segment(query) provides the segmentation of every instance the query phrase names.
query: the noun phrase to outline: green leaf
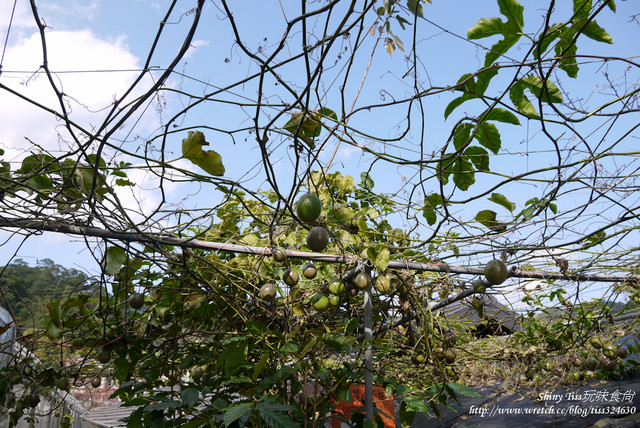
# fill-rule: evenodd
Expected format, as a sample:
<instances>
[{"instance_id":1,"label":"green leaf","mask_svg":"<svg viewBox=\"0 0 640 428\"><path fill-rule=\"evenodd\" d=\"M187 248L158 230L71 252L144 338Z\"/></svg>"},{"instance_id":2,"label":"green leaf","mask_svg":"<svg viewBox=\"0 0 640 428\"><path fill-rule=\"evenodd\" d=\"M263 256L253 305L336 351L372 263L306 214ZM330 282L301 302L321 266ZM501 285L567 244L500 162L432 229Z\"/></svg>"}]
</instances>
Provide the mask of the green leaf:
<instances>
[{"instance_id":1,"label":"green leaf","mask_svg":"<svg viewBox=\"0 0 640 428\"><path fill-rule=\"evenodd\" d=\"M481 145L496 154L498 153L501 147L501 141L500 134L496 126L491 123L483 122L478 125L477 133L476 131L475 137Z\"/></svg>"},{"instance_id":2,"label":"green leaf","mask_svg":"<svg viewBox=\"0 0 640 428\"><path fill-rule=\"evenodd\" d=\"M545 102L560 103L564 101L561 93L557 86L551 81L541 79L537 76L532 74L520 79L525 88L529 89L535 96Z\"/></svg>"},{"instance_id":3,"label":"green leaf","mask_svg":"<svg viewBox=\"0 0 640 428\"><path fill-rule=\"evenodd\" d=\"M603 28L598 25L596 21L589 21L583 29L583 34L588 37L594 40L605 43L612 44L614 43L611 37Z\"/></svg>"},{"instance_id":4,"label":"green leaf","mask_svg":"<svg viewBox=\"0 0 640 428\"><path fill-rule=\"evenodd\" d=\"M573 40L575 33L575 29L572 27L564 27L559 36L560 40L556 44L554 50L557 57L561 57L559 63L560 69L566 72L568 76L573 78L577 77L579 69L576 58L577 51L577 47Z\"/></svg>"},{"instance_id":5,"label":"green leaf","mask_svg":"<svg viewBox=\"0 0 640 428\"><path fill-rule=\"evenodd\" d=\"M130 363L126 357L119 357L114 361L114 365L116 369L114 375L120 382L124 382L129 374L134 365Z\"/></svg>"},{"instance_id":6,"label":"green leaf","mask_svg":"<svg viewBox=\"0 0 640 428\"><path fill-rule=\"evenodd\" d=\"M464 158L458 158L453 164L452 166L447 168L453 177L453 181L457 187L461 190L466 191L471 185L475 183L475 177L473 164L468 160Z\"/></svg>"},{"instance_id":7,"label":"green leaf","mask_svg":"<svg viewBox=\"0 0 640 428\"><path fill-rule=\"evenodd\" d=\"M485 57L485 67L492 65L498 58L509 50L519 39L523 32L523 12L524 8L515 0L498 0L500 11L507 19L506 23L499 18L495 17L491 18L482 18L473 26L468 31L468 39L477 39L489 37L496 35L502 35L503 39L494 44Z\"/></svg>"},{"instance_id":8,"label":"green leaf","mask_svg":"<svg viewBox=\"0 0 640 428\"><path fill-rule=\"evenodd\" d=\"M590 248L601 243L605 240L606 236L606 232L603 230L589 236L582 241L584 243L582 247L583 251Z\"/></svg>"},{"instance_id":9,"label":"green leaf","mask_svg":"<svg viewBox=\"0 0 640 428\"><path fill-rule=\"evenodd\" d=\"M413 411L423 413L427 413L429 409L423 399L414 396L408 395L403 398L403 402L406 403L407 407Z\"/></svg>"},{"instance_id":10,"label":"green leaf","mask_svg":"<svg viewBox=\"0 0 640 428\"><path fill-rule=\"evenodd\" d=\"M496 107L485 111L482 116L485 121L497 121L516 125L520 125L518 118L511 112L505 109Z\"/></svg>"},{"instance_id":11,"label":"green leaf","mask_svg":"<svg viewBox=\"0 0 640 428\"><path fill-rule=\"evenodd\" d=\"M419 17L423 17L423 9L421 4L421 0L408 0L407 5L408 9L415 15Z\"/></svg>"},{"instance_id":12,"label":"green leaf","mask_svg":"<svg viewBox=\"0 0 640 428\"><path fill-rule=\"evenodd\" d=\"M181 391L181 399L183 404L189 407L193 407L197 403L199 399L199 393L197 389L193 387L189 387Z\"/></svg>"},{"instance_id":13,"label":"green leaf","mask_svg":"<svg viewBox=\"0 0 640 428\"><path fill-rule=\"evenodd\" d=\"M457 394L469 397L474 397L481 398L485 396L478 393L474 390L464 385L455 383L447 383L447 386Z\"/></svg>"},{"instance_id":14,"label":"green leaf","mask_svg":"<svg viewBox=\"0 0 640 428\"><path fill-rule=\"evenodd\" d=\"M49 316L52 322L58 327L62 327L62 321L60 311L60 301L61 300L57 299L47 303L46 306L48 308Z\"/></svg>"},{"instance_id":15,"label":"green leaf","mask_svg":"<svg viewBox=\"0 0 640 428\"><path fill-rule=\"evenodd\" d=\"M179 407L180 403L177 401L172 400L168 400L166 401L162 401L155 403L150 404L145 407L145 410L148 412L152 411L159 410L163 411L169 409L173 409Z\"/></svg>"},{"instance_id":16,"label":"green leaf","mask_svg":"<svg viewBox=\"0 0 640 428\"><path fill-rule=\"evenodd\" d=\"M360 186L365 189L370 190L374 187L374 182L370 174L366 172L362 172L360 175L361 181Z\"/></svg>"},{"instance_id":17,"label":"green leaf","mask_svg":"<svg viewBox=\"0 0 640 428\"><path fill-rule=\"evenodd\" d=\"M374 265L378 271L383 271L387 269L389 262L390 253L389 249L385 246L386 247L377 247L375 257L372 261Z\"/></svg>"},{"instance_id":18,"label":"green leaf","mask_svg":"<svg viewBox=\"0 0 640 428\"><path fill-rule=\"evenodd\" d=\"M510 92L510 98L513 103L519 112L530 118L534 119L539 118L539 116L531 102L528 99L524 93L525 87L520 80L511 87Z\"/></svg>"},{"instance_id":19,"label":"green leaf","mask_svg":"<svg viewBox=\"0 0 640 428\"><path fill-rule=\"evenodd\" d=\"M337 115L334 111L326 107L324 107L320 109L319 112L323 117L326 117L332 119L333 121L337 121L338 120Z\"/></svg>"},{"instance_id":20,"label":"green leaf","mask_svg":"<svg viewBox=\"0 0 640 428\"><path fill-rule=\"evenodd\" d=\"M194 164L198 166L208 173L214 176L223 176L225 172L221 157L218 153L212 150L203 150L203 147L210 145L205 139L203 132L198 131L189 131L187 138L182 140L182 152L183 158L190 160Z\"/></svg>"},{"instance_id":21,"label":"green leaf","mask_svg":"<svg viewBox=\"0 0 640 428\"><path fill-rule=\"evenodd\" d=\"M399 415L400 417L400 421L402 428L409 428L412 426L415 419L416 413L415 411L409 409L407 405L402 405L400 409Z\"/></svg>"},{"instance_id":22,"label":"green leaf","mask_svg":"<svg viewBox=\"0 0 640 428\"><path fill-rule=\"evenodd\" d=\"M536 210L536 207L532 206L530 206L521 211L516 218L520 217L521 216L523 217L524 221L528 221L532 219L535 214Z\"/></svg>"},{"instance_id":23,"label":"green leaf","mask_svg":"<svg viewBox=\"0 0 640 428\"><path fill-rule=\"evenodd\" d=\"M268 427L273 428L298 428L299 424L291 420L288 415L280 412L275 412L267 410L260 409L259 413L261 417L266 423Z\"/></svg>"},{"instance_id":24,"label":"green leaf","mask_svg":"<svg viewBox=\"0 0 640 428\"><path fill-rule=\"evenodd\" d=\"M247 348L247 340L238 338L238 340L234 340L226 344L222 353L220 356L218 363L224 367L224 371L227 376L231 375L241 366L245 363Z\"/></svg>"},{"instance_id":25,"label":"green leaf","mask_svg":"<svg viewBox=\"0 0 640 428\"><path fill-rule=\"evenodd\" d=\"M455 128L453 141L456 151L458 151L466 145L464 144L468 144L471 132L474 128L473 124L466 122L460 124Z\"/></svg>"},{"instance_id":26,"label":"green leaf","mask_svg":"<svg viewBox=\"0 0 640 428\"><path fill-rule=\"evenodd\" d=\"M223 420L225 427L227 427L237 420L250 413L254 403L248 402L234 404L228 408L225 412L223 416Z\"/></svg>"},{"instance_id":27,"label":"green leaf","mask_svg":"<svg viewBox=\"0 0 640 428\"><path fill-rule=\"evenodd\" d=\"M482 210L477 213L474 219L491 230L497 232L502 232L506 229L506 225L501 222L496 220L497 215L494 211L490 210Z\"/></svg>"},{"instance_id":28,"label":"green leaf","mask_svg":"<svg viewBox=\"0 0 640 428\"><path fill-rule=\"evenodd\" d=\"M499 193L492 193L491 197L487 199L502 206L509 210L511 213L515 209L516 205L508 200L505 196Z\"/></svg>"},{"instance_id":29,"label":"green leaf","mask_svg":"<svg viewBox=\"0 0 640 428\"><path fill-rule=\"evenodd\" d=\"M126 254L124 250L120 247L112 246L107 249L103 258L101 265L103 272L107 275L111 275L115 274L126 261Z\"/></svg>"},{"instance_id":30,"label":"green leaf","mask_svg":"<svg viewBox=\"0 0 640 428\"><path fill-rule=\"evenodd\" d=\"M546 33L542 34L541 39L537 41L538 47L533 49L534 59L538 59L543 56L546 52L550 44L555 40L561 35L561 30L565 27L561 24L557 23L550 26Z\"/></svg>"},{"instance_id":31,"label":"green leaf","mask_svg":"<svg viewBox=\"0 0 640 428\"><path fill-rule=\"evenodd\" d=\"M473 165L477 171L490 171L489 166L489 154L484 148L475 146L470 146L465 150L464 155L465 159L467 159L472 162Z\"/></svg>"},{"instance_id":32,"label":"green leaf","mask_svg":"<svg viewBox=\"0 0 640 428\"><path fill-rule=\"evenodd\" d=\"M425 197L424 205L423 210L423 215L427 221L430 226L436 223L437 219L436 213L435 209L439 206L443 206L443 201L442 196L438 193L431 193Z\"/></svg>"},{"instance_id":33,"label":"green leaf","mask_svg":"<svg viewBox=\"0 0 640 428\"><path fill-rule=\"evenodd\" d=\"M347 322L346 326L345 331L346 334L350 334L355 330L359 323L359 318L352 318Z\"/></svg>"},{"instance_id":34,"label":"green leaf","mask_svg":"<svg viewBox=\"0 0 640 428\"><path fill-rule=\"evenodd\" d=\"M45 331L47 337L52 340L57 340L61 337L63 330L55 325L55 324L48 315L42 316L42 325Z\"/></svg>"}]
</instances>

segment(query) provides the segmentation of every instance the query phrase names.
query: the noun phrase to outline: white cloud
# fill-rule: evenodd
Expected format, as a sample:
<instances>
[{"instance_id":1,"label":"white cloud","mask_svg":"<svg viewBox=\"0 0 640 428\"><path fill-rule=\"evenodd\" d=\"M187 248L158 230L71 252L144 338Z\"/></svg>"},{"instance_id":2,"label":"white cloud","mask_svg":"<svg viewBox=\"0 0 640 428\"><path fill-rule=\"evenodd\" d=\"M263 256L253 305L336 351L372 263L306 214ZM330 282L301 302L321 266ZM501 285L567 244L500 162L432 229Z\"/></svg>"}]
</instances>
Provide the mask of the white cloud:
<instances>
[{"instance_id":1,"label":"white cloud","mask_svg":"<svg viewBox=\"0 0 640 428\"><path fill-rule=\"evenodd\" d=\"M64 94L64 108L70 113L69 117L82 128L91 131L101 124L117 97L122 96L139 73L134 71L112 71L117 70L136 70L139 66L139 61L128 49L122 37L114 40L102 40L88 30L78 31L48 31L46 39L47 64L52 73L53 85ZM0 90L0 144L20 150L30 149L31 145L25 137L51 151L68 149L60 140L68 137L63 128L63 122L49 111L39 107L36 103L60 114L62 108L50 81L41 68L43 61L42 42L38 33L34 33L8 49L5 55L5 61L0 81L19 95ZM151 84L148 78L132 96L136 95Z\"/></svg>"}]
</instances>

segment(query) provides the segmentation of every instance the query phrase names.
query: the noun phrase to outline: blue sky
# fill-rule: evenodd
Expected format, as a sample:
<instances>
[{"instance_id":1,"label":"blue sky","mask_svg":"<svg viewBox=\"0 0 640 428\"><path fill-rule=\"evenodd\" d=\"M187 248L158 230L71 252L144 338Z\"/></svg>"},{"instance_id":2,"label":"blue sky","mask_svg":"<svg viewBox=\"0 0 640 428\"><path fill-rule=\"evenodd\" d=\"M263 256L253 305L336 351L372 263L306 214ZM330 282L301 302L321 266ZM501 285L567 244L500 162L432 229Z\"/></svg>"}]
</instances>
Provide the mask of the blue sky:
<instances>
[{"instance_id":1,"label":"blue sky","mask_svg":"<svg viewBox=\"0 0 640 428\"><path fill-rule=\"evenodd\" d=\"M139 73L169 1L91 1L74 2L38 1L39 13L46 20L51 65L69 97L69 105L77 122L89 128L100 123L114 97L122 93ZM237 46L219 2L208 1L192 47L165 86L170 89L148 104L143 114L124 124L114 137L122 139L121 147L134 151L150 139L158 146L162 126L193 100L172 90L204 95L258 72L258 67ZM500 16L496 1L437 1L424 7L426 20L418 22L418 76L423 87L448 87L462 75L480 69L486 50L496 39L466 40L466 31L481 17ZM255 108L238 104L254 101L258 85L255 79L221 94L174 120L180 129L207 124L207 138L222 156L229 177L254 188L265 188L264 175L259 172L260 158L253 135L243 129L250 129ZM415 103L409 113L406 103L396 108L361 109L351 117L349 125L381 139L404 135L399 141L383 144L374 138L360 143L375 150L416 158L421 144L427 157L437 152L448 137L454 122L466 114L475 115L482 111L479 103L467 102L445 121L443 115L444 108L457 94L447 91L426 98L421 112ZM407 54L398 50L390 57L380 41L373 50L379 33L373 30L359 51L345 91L344 111L410 97L413 91L407 75ZM33 75L41 62L39 39L26 0L18 1L7 44L0 81L48 105L56 105L42 75ZM64 153L66 146L54 135L59 123L35 108L0 91L0 143L7 152L6 158L17 162L29 148L24 136L54 152ZM482 177L472 193L483 192L504 177L553 164L552 146L535 125L524 122L519 126L500 124L504 151L491 160L492 169L503 175ZM45 257L63 265L83 268L95 273L98 267L82 238L49 233L24 240L4 231L0 232L0 265L17 256L32 262ZM268 56L281 39L287 20L299 15L299 5L273 1L233 2L234 16L247 47ZM606 10L597 21L613 36L614 46L597 43L585 38L579 45L581 52L626 57L637 54L638 25L631 16L637 12L630 1L619 1L616 15ZM599 105L607 94L605 73L623 85L637 84L637 70L626 71L620 63L583 65L579 82L560 76L564 91L589 109ZM411 194L419 173L415 168L388 165L375 168L376 190L412 199L414 205L433 189L433 182ZM171 17L150 66L164 69L179 46L192 17L193 2L180 1ZM338 112L342 109L338 89L344 76L344 58L353 51L354 34L330 51L324 76L320 102ZM208 187L190 183L167 183L165 190L172 207L201 208L214 205L221 196ZM142 189L120 195L126 206L147 213L162 202L155 180L138 169L129 175ZM371 157L354 146L341 144L333 168L356 177L371 164ZM593 141L611 141L631 126L634 118L622 118L608 131L611 121L591 121L580 130ZM279 183L286 189L292 177L292 151L287 140L273 146L273 160ZM265 81L265 102L275 105L262 111L261 126L285 104L292 102L292 96L271 78ZM502 192L521 207L528 198L544 193L545 183L533 182L505 186ZM507 220L511 214L481 199L455 208L453 216L467 222L478 210L491 207ZM541 26L544 12L538 1L524 1L526 29L534 34ZM292 89L305 85L305 70L298 61L277 71ZM0 0L0 36L6 37L13 0ZM279 56L281 60L300 51L300 27L296 28ZM582 222L565 234L584 232L598 224L599 204L584 216L593 222ZM186 131L168 136L166 158L180 157L180 142ZM572 203L580 203L577 192L558 202L560 210L573 208ZM326 163L335 149L335 140L329 140L319 159ZM396 25L393 32L409 45L412 26L403 31ZM569 17L569 4L558 5L557 19ZM637 140L637 132L615 150L632 147ZM625 171L635 171L636 158L626 159ZM564 139L562 128L550 126L550 132ZM394 225L408 224L410 219L397 215ZM309 20L313 32L319 33L322 23ZM539 232L524 230L519 238L525 240ZM523 38L515 54L526 52L527 44ZM187 169L196 168L182 159L175 164ZM457 190L452 199L463 200L469 196ZM495 83L498 87L510 78L507 72ZM147 76L140 87L149 87L153 79ZM283 116L274 125L283 126L289 115ZM570 148L572 136L566 136L565 146ZM323 2L310 2L308 8L316 7ZM611 171L622 166L605 164ZM586 86L584 76L594 76ZM372 66L366 69L372 53ZM403 134L411 118L411 127ZM431 231L421 230L424 237Z\"/></svg>"}]
</instances>

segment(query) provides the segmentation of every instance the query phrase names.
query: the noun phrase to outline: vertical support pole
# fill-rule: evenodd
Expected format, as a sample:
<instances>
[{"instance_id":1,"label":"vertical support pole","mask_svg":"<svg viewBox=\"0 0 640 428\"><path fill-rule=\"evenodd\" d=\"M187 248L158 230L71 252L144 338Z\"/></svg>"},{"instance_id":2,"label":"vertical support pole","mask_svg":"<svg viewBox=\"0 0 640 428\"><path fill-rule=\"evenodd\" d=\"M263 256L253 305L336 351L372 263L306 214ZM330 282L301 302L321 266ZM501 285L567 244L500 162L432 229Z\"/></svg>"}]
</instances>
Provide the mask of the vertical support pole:
<instances>
[{"instance_id":1,"label":"vertical support pole","mask_svg":"<svg viewBox=\"0 0 640 428\"><path fill-rule=\"evenodd\" d=\"M371 284L365 289L364 298L364 337L366 345L364 353L365 371L365 414L366 418L373 421L374 419L373 392L373 358L371 345L373 321L372 294L372 286ZM365 265L365 271L370 275L370 271L369 267Z\"/></svg>"}]
</instances>

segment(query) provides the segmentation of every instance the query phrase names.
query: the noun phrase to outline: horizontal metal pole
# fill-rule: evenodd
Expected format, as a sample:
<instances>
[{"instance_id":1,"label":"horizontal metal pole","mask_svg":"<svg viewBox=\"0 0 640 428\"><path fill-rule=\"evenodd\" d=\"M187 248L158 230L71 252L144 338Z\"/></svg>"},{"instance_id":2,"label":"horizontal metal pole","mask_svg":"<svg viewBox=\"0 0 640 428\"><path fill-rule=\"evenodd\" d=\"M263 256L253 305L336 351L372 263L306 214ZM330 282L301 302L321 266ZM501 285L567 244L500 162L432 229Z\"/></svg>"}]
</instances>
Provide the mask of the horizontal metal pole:
<instances>
[{"instance_id":1,"label":"horizontal metal pole","mask_svg":"<svg viewBox=\"0 0 640 428\"><path fill-rule=\"evenodd\" d=\"M152 245L167 245L198 249L221 251L268 256L272 256L272 248L217 242L204 241L195 239L182 239L173 237L133 232L117 232L89 226L67 224L39 219L13 219L0 216L0 227L5 228L35 230L119 240L129 242L138 242ZM518 270L514 265L510 270L510 277L545 280L549 279L566 280L582 282L640 282L640 276L610 276L535 272ZM483 269L448 265L395 260L390 260L387 268L396 270L425 271L469 275L483 275ZM328 254L290 250L286 250L288 258L333 263L354 264L363 260L357 256Z\"/></svg>"}]
</instances>

